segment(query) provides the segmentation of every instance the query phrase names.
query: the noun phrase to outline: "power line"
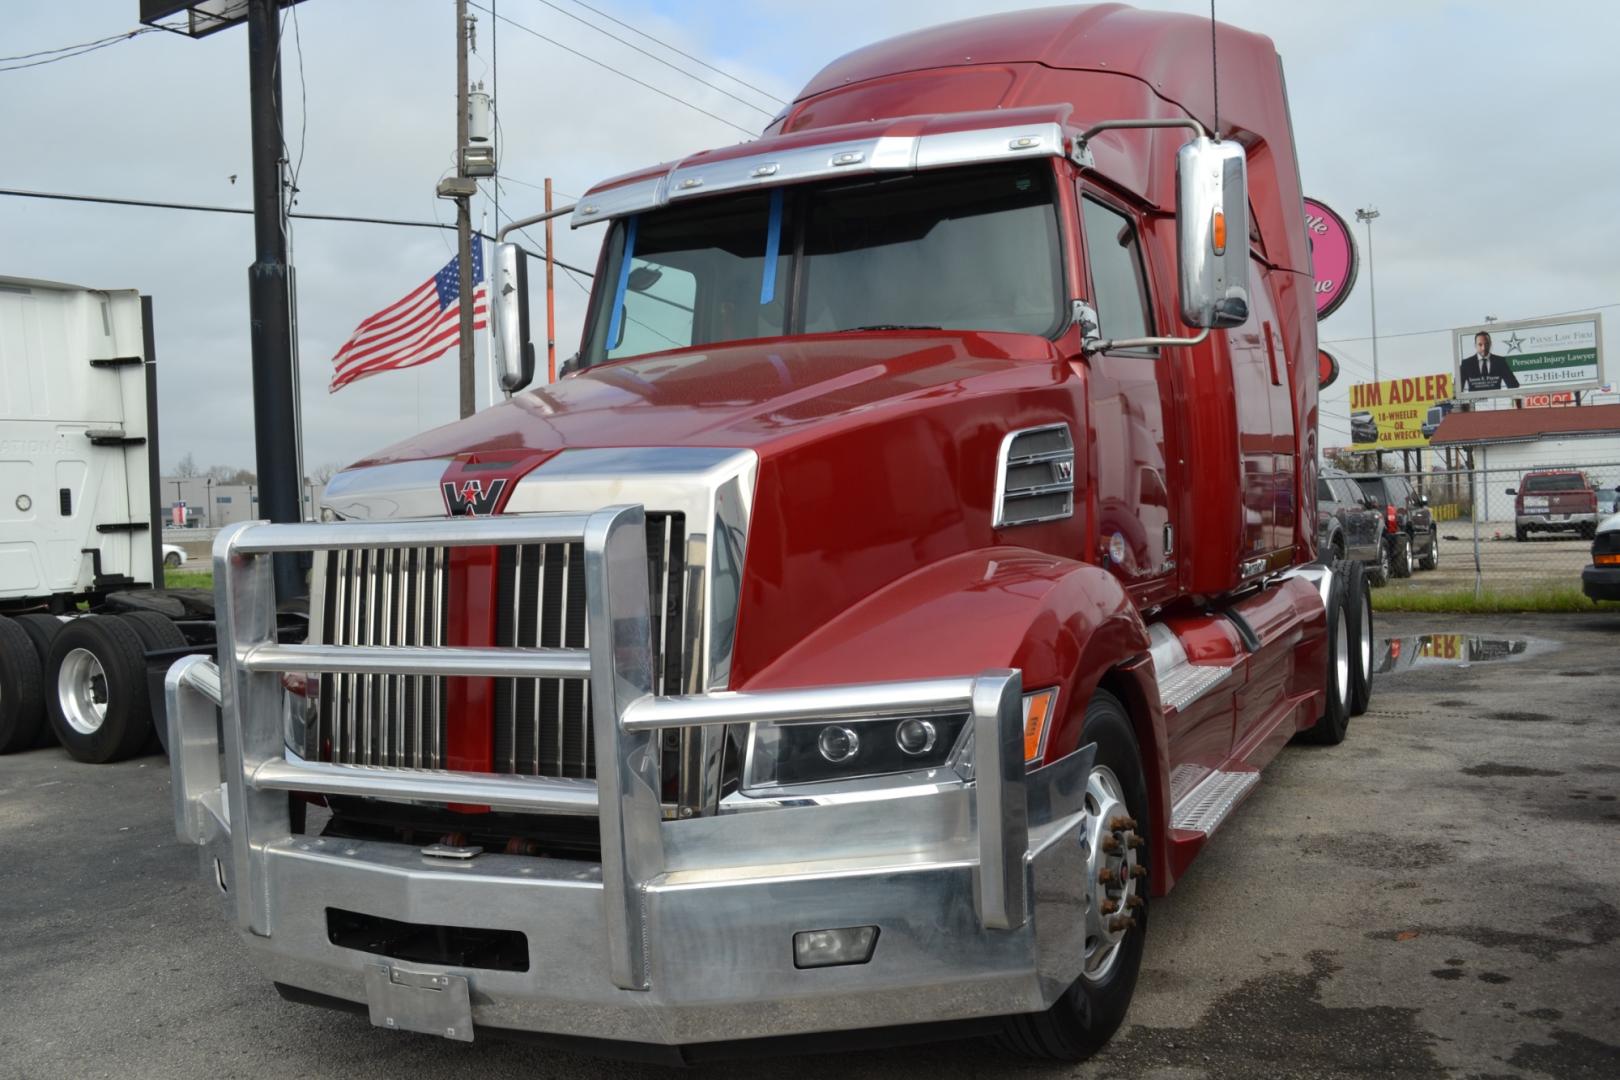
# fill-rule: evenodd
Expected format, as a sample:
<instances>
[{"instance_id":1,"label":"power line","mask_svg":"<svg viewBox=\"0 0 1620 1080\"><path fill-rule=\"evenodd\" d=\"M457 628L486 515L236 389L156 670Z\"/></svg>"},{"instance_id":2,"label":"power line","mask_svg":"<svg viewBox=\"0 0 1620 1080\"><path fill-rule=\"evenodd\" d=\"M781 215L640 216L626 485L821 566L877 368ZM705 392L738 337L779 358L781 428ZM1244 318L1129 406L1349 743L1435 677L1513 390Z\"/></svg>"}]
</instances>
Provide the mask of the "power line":
<instances>
[{"instance_id":1,"label":"power line","mask_svg":"<svg viewBox=\"0 0 1620 1080\"><path fill-rule=\"evenodd\" d=\"M60 201L247 216L252 216L252 208L244 208L56 192L46 192L20 189L0 188L0 196ZM456 229L454 224L354 215L295 212L288 217L306 220L380 225L430 229L444 231ZM591 278L593 272L553 259L556 265ZM530 256L540 258L544 256L529 251ZM486 234L478 233L485 239L495 239Z\"/></svg>"},{"instance_id":2,"label":"power line","mask_svg":"<svg viewBox=\"0 0 1620 1080\"><path fill-rule=\"evenodd\" d=\"M1620 301L1606 304L1592 305L1579 308L1530 316L1525 318L1549 318L1586 313L1592 311L1620 307ZM1418 336L1442 333L1452 333L1456 327L1445 327L1433 329L1408 331L1395 333L1386 333L1378 335L1379 339ZM1369 336L1335 339L1323 339L1320 344L1330 344L1373 340Z\"/></svg>"},{"instance_id":3,"label":"power line","mask_svg":"<svg viewBox=\"0 0 1620 1080\"><path fill-rule=\"evenodd\" d=\"M85 43L0 59L0 63L29 59L27 63L15 63L7 67L0 67L0 73L41 66L69 59L102 49L160 29L156 26L144 26L126 32Z\"/></svg>"},{"instance_id":4,"label":"power line","mask_svg":"<svg viewBox=\"0 0 1620 1080\"><path fill-rule=\"evenodd\" d=\"M692 54L688 53L660 38L636 27L612 15L581 0L573 0L577 5L602 17L649 40L656 42L665 48L759 94L769 100L785 106L789 103L756 85L750 83Z\"/></svg>"},{"instance_id":5,"label":"power line","mask_svg":"<svg viewBox=\"0 0 1620 1080\"><path fill-rule=\"evenodd\" d=\"M535 0L539 3L661 64L769 118L774 118L774 110L763 108L693 73L666 59L604 29L548 0Z\"/></svg>"},{"instance_id":6,"label":"power line","mask_svg":"<svg viewBox=\"0 0 1620 1080\"><path fill-rule=\"evenodd\" d=\"M472 3L468 5L484 12L495 18L591 63L607 70L660 95L719 122L751 138L756 136L757 132L734 123L721 116L625 72L590 55L566 45L504 15L498 15L482 4Z\"/></svg>"}]
</instances>

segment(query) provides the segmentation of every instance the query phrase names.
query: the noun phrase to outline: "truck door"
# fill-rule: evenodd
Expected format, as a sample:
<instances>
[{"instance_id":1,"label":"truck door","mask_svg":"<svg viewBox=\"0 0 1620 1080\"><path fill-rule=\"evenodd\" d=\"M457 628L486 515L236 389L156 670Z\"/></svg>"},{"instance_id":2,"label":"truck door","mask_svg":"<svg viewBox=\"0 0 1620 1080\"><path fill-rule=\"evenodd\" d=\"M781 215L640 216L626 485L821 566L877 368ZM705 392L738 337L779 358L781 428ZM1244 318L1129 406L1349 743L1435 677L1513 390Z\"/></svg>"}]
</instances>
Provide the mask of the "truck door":
<instances>
[{"instance_id":1,"label":"truck door","mask_svg":"<svg viewBox=\"0 0 1620 1080\"><path fill-rule=\"evenodd\" d=\"M1169 392L1169 376L1155 349L1105 351L1089 357L1090 398L1100 551L1094 554L1119 577L1138 604L1153 603L1164 588L1172 587L1174 518L1166 474L1165 397ZM1097 310L1104 338L1133 338L1156 334L1154 313L1137 227L1129 211L1083 187L1080 202L1089 281L1084 292Z\"/></svg>"},{"instance_id":2,"label":"truck door","mask_svg":"<svg viewBox=\"0 0 1620 1080\"><path fill-rule=\"evenodd\" d=\"M1243 490L1244 512L1242 558L1262 557L1292 546L1296 513L1294 462L1294 417L1288 363L1270 290L1269 269L1260 259L1251 259L1251 304L1249 321L1227 333L1234 384Z\"/></svg>"}]
</instances>

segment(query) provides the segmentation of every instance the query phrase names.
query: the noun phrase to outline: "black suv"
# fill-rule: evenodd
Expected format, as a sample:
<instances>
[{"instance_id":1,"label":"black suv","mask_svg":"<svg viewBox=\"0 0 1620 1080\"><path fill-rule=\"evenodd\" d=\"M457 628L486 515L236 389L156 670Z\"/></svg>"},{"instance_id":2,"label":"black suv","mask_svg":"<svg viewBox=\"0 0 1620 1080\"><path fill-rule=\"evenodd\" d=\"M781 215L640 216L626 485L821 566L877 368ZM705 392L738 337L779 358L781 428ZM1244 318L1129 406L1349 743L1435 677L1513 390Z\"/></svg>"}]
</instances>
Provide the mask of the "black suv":
<instances>
[{"instance_id":1,"label":"black suv","mask_svg":"<svg viewBox=\"0 0 1620 1080\"><path fill-rule=\"evenodd\" d=\"M1319 551L1323 558L1354 559L1364 563L1373 585L1384 585L1393 569L1389 546L1383 542L1383 514L1348 474L1338 469L1324 468L1317 481L1317 513L1319 529Z\"/></svg>"},{"instance_id":2,"label":"black suv","mask_svg":"<svg viewBox=\"0 0 1620 1080\"><path fill-rule=\"evenodd\" d=\"M1384 517L1384 535L1392 562L1392 577L1409 577L1415 568L1431 570L1438 566L1440 553L1438 531L1428 504L1428 498L1416 491L1408 479L1402 476L1383 474L1364 474L1352 477L1364 492L1371 498Z\"/></svg>"}]
</instances>

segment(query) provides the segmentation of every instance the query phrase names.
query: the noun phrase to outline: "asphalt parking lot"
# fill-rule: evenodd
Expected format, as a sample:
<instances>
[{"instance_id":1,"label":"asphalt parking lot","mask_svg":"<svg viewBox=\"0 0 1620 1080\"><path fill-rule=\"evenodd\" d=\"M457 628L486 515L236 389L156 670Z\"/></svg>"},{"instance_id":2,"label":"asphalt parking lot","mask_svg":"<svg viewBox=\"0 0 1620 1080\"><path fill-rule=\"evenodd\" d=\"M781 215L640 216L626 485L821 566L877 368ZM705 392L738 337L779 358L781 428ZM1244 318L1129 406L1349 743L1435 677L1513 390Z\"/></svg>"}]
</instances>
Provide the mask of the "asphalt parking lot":
<instances>
[{"instance_id":1,"label":"asphalt parking lot","mask_svg":"<svg viewBox=\"0 0 1620 1080\"><path fill-rule=\"evenodd\" d=\"M1390 615L1378 629L1409 643L1431 631L1537 642L1523 649L1463 650L1504 659L1450 665L1450 650L1384 678L1341 748L1289 747L1170 897L1154 903L1147 955L1130 1021L1102 1056L1076 1069L1031 1063L972 1042L696 1068L694 1077L761 1070L791 1076L958 1078L1050 1076L1184 1078L1363 1077L1617 1077L1620 1067L1620 617L1599 615L1468 618ZM0 759L0 1077L657 1077L669 1070L490 1040L464 1044L372 1029L363 1018L288 1004L250 967L197 873L195 855L173 840L166 763L156 756L102 768L78 765L53 748Z\"/></svg>"}]
</instances>

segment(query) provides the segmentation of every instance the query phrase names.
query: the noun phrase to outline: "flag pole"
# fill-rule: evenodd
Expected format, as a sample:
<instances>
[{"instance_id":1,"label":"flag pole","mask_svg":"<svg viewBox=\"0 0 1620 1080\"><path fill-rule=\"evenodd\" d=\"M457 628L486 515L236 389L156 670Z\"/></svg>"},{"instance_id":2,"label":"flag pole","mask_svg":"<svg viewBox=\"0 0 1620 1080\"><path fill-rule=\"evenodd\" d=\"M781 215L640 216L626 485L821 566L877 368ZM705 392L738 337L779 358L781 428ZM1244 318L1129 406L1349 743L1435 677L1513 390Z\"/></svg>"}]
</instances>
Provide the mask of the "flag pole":
<instances>
[{"instance_id":1,"label":"flag pole","mask_svg":"<svg viewBox=\"0 0 1620 1080\"><path fill-rule=\"evenodd\" d=\"M545 222L545 270L547 329L547 383L556 382L554 261L553 252L554 239L552 218L548 217ZM544 210L549 215L553 210L552 178L546 177L544 183Z\"/></svg>"}]
</instances>

